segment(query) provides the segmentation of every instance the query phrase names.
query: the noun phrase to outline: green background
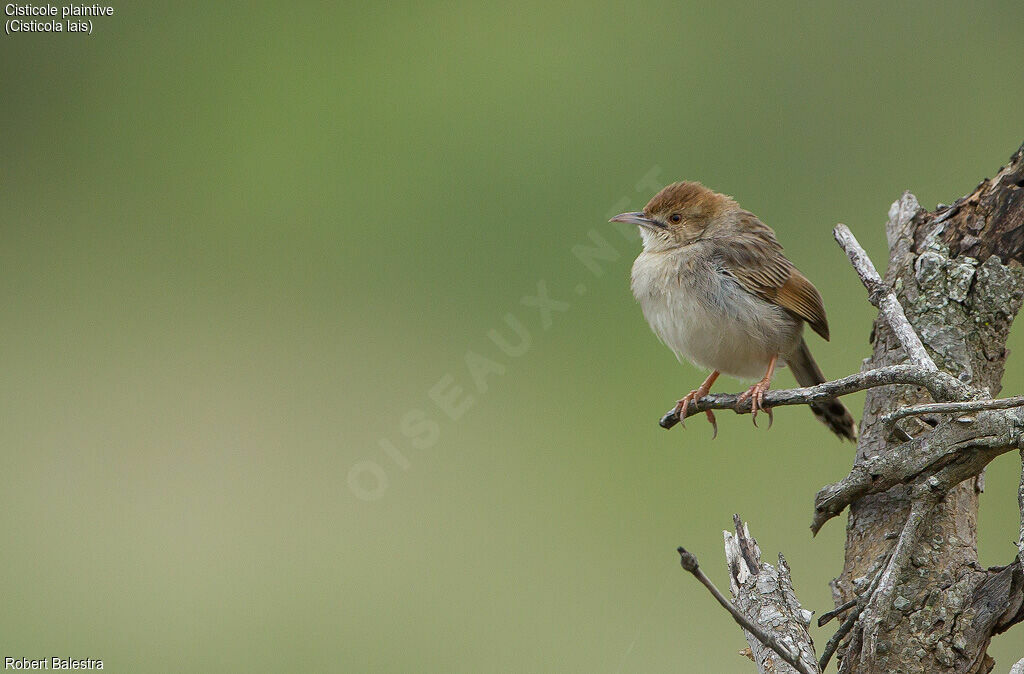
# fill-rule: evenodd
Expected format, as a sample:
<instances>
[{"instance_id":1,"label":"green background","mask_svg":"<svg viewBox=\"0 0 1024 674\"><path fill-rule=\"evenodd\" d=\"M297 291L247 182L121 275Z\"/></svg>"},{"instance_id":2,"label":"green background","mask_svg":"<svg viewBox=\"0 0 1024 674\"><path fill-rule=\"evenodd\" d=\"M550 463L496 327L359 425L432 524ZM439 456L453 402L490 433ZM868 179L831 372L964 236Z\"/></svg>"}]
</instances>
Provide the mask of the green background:
<instances>
[{"instance_id":1,"label":"green background","mask_svg":"<svg viewBox=\"0 0 1024 674\"><path fill-rule=\"evenodd\" d=\"M628 290L628 266L640 246L604 222L614 211L640 209L654 190L637 182L696 179L733 196L776 229L790 256L824 294L834 340L809 340L825 372L837 376L859 369L873 315L859 282L829 235L835 222L847 222L881 266L888 204L909 188L928 206L951 201L997 170L1024 139L1019 1L944 5L933 3L583 3L306 5L201 3L121 4L87 36L28 34L0 37L0 308L0 656L101 658L112 671L751 672L740 631L678 565L677 544L695 551L715 582L727 586L720 537L736 511L748 519L768 558L785 551L804 605L819 614L832 607L827 582L841 570L845 515L812 540L808 529L815 490L845 475L853 455L800 408L781 409L770 432L723 413L716 442L703 420L665 433L656 419L706 374L676 360L651 334ZM1015 553L1018 458L1009 453L991 466L979 524L982 564L1007 563ZM511 312L531 334L527 353L509 358L487 337ZM446 376L475 401L456 422L440 411L427 392ZM594 276L570 251L598 231L619 255ZM541 312L520 302L542 282L567 307L544 330ZM999 672L1021 655L1019 632L993 641ZM492 369L481 393L465 365L468 351L490 359ZM1004 392L1024 391L1024 376L1014 353ZM367 473L349 474L365 460L380 466L386 486ZM384 438L402 453L401 466L378 443ZM813 633L823 645L835 625Z\"/></svg>"}]
</instances>

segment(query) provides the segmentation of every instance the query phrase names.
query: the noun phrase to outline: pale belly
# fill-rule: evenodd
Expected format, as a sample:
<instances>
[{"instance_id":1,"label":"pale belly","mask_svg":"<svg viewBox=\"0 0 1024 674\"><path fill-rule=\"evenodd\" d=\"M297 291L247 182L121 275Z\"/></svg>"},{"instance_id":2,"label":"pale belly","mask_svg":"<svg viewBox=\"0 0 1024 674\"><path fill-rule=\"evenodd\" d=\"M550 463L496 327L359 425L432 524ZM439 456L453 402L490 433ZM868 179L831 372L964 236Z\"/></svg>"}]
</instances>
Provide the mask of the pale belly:
<instances>
[{"instance_id":1,"label":"pale belly","mask_svg":"<svg viewBox=\"0 0 1024 674\"><path fill-rule=\"evenodd\" d=\"M684 358L698 366L742 379L751 380L763 377L772 356L779 356L779 367L800 342L802 323L780 308L750 294L729 277L710 269L690 270L695 273L664 272L657 258L645 260L642 254L633 267L633 291L653 331L680 359Z\"/></svg>"}]
</instances>

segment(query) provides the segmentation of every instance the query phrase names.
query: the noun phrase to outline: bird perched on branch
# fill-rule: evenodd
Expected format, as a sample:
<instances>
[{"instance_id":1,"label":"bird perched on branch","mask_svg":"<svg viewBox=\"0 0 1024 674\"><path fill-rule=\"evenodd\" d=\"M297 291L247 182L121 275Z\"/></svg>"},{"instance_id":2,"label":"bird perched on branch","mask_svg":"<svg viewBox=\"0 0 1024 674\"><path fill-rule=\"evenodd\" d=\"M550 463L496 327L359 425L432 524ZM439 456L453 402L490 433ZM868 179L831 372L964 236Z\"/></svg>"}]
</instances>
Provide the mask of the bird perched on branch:
<instances>
[{"instance_id":1,"label":"bird perched on branch","mask_svg":"<svg viewBox=\"0 0 1024 674\"><path fill-rule=\"evenodd\" d=\"M621 213L610 220L638 225L644 245L632 268L632 290L651 328L677 356L712 371L704 382L677 402L676 410L682 421L689 405L705 396L721 372L746 381L761 378L740 396L740 402L751 401L751 412L755 423L775 369L788 364L801 386L812 386L826 381L803 339L804 322L827 341L829 329L820 293L784 255L773 231L727 195L717 193L696 182L679 182L666 186L639 212ZM841 438L856 440L853 417L841 402L834 399L809 405L817 418ZM709 409L705 412L718 433L714 415Z\"/></svg>"}]
</instances>

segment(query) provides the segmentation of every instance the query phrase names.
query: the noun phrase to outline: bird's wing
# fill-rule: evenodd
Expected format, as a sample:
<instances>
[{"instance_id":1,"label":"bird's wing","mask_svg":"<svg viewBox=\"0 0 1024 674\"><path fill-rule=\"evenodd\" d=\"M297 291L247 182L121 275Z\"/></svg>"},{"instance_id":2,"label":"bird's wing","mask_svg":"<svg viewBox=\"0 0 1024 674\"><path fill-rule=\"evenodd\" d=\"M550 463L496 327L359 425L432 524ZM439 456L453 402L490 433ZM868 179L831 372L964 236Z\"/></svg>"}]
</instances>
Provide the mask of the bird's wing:
<instances>
[{"instance_id":1,"label":"bird's wing","mask_svg":"<svg viewBox=\"0 0 1024 674\"><path fill-rule=\"evenodd\" d=\"M731 232L726 236L714 237L716 258L722 269L734 278L746 290L762 299L785 309L807 322L811 328L825 339L829 340L829 329L821 296L812 283L785 257L773 231L750 213L742 212L738 232Z\"/></svg>"}]
</instances>

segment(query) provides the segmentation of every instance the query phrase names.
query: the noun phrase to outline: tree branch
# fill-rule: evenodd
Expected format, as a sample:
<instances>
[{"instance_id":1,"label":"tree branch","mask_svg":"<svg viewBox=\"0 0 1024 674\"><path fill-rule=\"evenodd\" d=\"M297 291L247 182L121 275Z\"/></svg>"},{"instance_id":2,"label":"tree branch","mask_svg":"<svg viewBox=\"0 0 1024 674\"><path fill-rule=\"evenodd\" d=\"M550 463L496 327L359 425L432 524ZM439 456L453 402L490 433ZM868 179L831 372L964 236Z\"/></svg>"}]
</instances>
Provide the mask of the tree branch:
<instances>
[{"instance_id":1,"label":"tree branch","mask_svg":"<svg viewBox=\"0 0 1024 674\"><path fill-rule=\"evenodd\" d=\"M969 477L980 474L986 465L999 455L1019 448L1024 440L1024 410L1019 409L1004 411L982 411L969 423L959 423L947 420L925 435L891 447L888 451L856 462L847 476L840 481L822 488L815 497L815 511L811 529L816 534L823 524L840 513L853 502L870 494L883 492L899 484L920 484L934 479L936 488L948 490Z\"/></svg>"},{"instance_id":2,"label":"tree branch","mask_svg":"<svg viewBox=\"0 0 1024 674\"><path fill-rule=\"evenodd\" d=\"M736 608L788 647L793 647L806 669L817 672L817 664L811 638L807 630L812 614L801 607L793 589L790 571L784 557L780 553L777 568L761 561L760 548L738 515L734 515L734 533L724 532L726 557L730 574L730 585ZM754 660L762 672L784 672L790 669L774 657L752 633L747 633L747 639Z\"/></svg>"},{"instance_id":3,"label":"tree branch","mask_svg":"<svg viewBox=\"0 0 1024 674\"><path fill-rule=\"evenodd\" d=\"M822 614L818 619L817 623L819 627L822 627L838 616L857 605L857 600L853 599L833 609Z\"/></svg>"},{"instance_id":4,"label":"tree branch","mask_svg":"<svg viewBox=\"0 0 1024 674\"><path fill-rule=\"evenodd\" d=\"M843 224L837 224L833 232L835 239L846 253L864 285L868 291L870 304L876 306L904 348L911 363L925 370L934 371L938 369L934 362L928 354L916 332L910 324L901 305L892 291L882 280L868 256L848 227Z\"/></svg>"},{"instance_id":5,"label":"tree branch","mask_svg":"<svg viewBox=\"0 0 1024 674\"><path fill-rule=\"evenodd\" d=\"M880 575L877 589L868 598L863 617L864 623L870 623L875 615L882 613L881 607L888 608L898 582L910 562L910 554L918 539L921 526L926 518L933 510L945 492L933 484L929 488L917 488L912 499L911 510L902 529L891 557ZM865 662L872 663L877 647L875 640L878 634L872 630L862 648L866 655ZM894 605L897 609L901 608L898 603Z\"/></svg>"},{"instance_id":6,"label":"tree branch","mask_svg":"<svg viewBox=\"0 0 1024 674\"><path fill-rule=\"evenodd\" d=\"M892 553L886 555L879 565L880 568L876 567L873 577L867 589L860 596L843 606L855 607L853 611L848 615L837 631L826 644L819 661L819 668L824 672L832 656L845 636L852 630L876 590L884 569L888 565ZM823 624L819 619L819 627Z\"/></svg>"},{"instance_id":7,"label":"tree branch","mask_svg":"<svg viewBox=\"0 0 1024 674\"><path fill-rule=\"evenodd\" d=\"M881 422L887 426L891 426L896 422L907 417L931 414L962 413L985 410L1008 409L1024 406L1024 395L1003 399L988 399L958 402L924 404L906 407L887 414L881 418Z\"/></svg>"},{"instance_id":8,"label":"tree branch","mask_svg":"<svg viewBox=\"0 0 1024 674\"><path fill-rule=\"evenodd\" d=\"M883 386L900 384L926 387L935 400L960 400L974 395L973 389L949 374L938 370L924 370L915 365L900 364L862 372L811 387L780 390L770 390L766 393L764 404L765 408L789 405L800 405L823 401L863 390ZM703 397L688 406L686 418L707 410L732 409L739 413L750 412L750 399L738 404L738 394L714 394ZM680 421L677 410L673 407L658 422L663 428L670 429Z\"/></svg>"},{"instance_id":9,"label":"tree branch","mask_svg":"<svg viewBox=\"0 0 1024 674\"><path fill-rule=\"evenodd\" d=\"M740 612L717 588L700 568L697 558L681 546L677 550L682 568L692 574L700 583L704 585L721 606L727 610L733 618L743 629L751 634L762 644L773 651L787 663L802 674L818 674L817 669L810 668L800 658L799 650L791 649L773 636L767 633Z\"/></svg>"}]
</instances>

